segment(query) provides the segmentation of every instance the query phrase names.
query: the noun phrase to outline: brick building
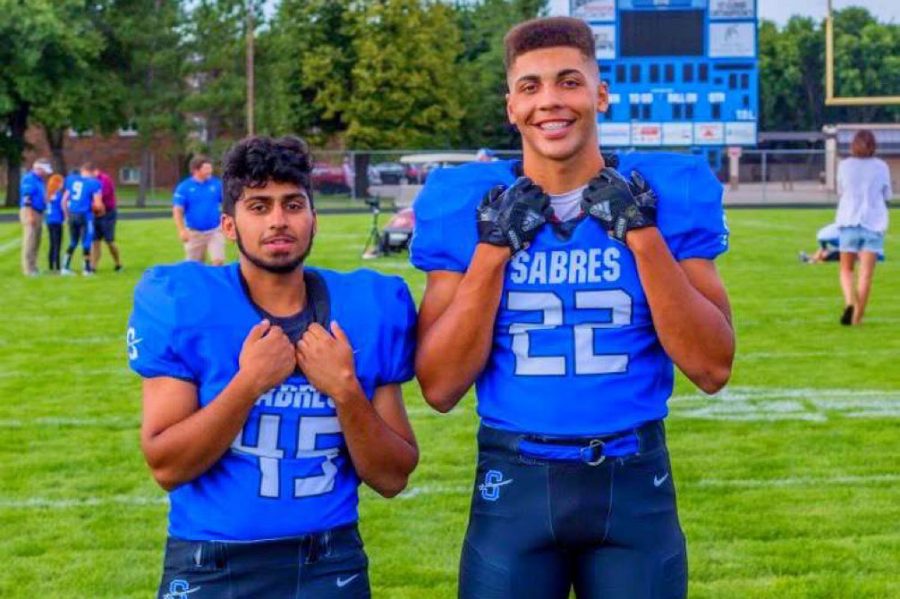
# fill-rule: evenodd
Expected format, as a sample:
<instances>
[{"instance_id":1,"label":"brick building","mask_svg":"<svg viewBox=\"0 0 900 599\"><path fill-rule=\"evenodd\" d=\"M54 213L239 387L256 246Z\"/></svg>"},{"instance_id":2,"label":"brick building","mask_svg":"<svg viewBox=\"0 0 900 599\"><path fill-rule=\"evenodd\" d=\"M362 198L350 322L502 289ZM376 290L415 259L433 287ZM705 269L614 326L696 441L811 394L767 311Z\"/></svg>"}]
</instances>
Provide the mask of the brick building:
<instances>
[{"instance_id":1,"label":"brick building","mask_svg":"<svg viewBox=\"0 0 900 599\"><path fill-rule=\"evenodd\" d=\"M64 143L64 154L66 166L70 171L86 161L90 161L109 174L120 189L137 188L140 180L141 162L141 150L135 130L121 129L116 133L106 136L85 132L80 134L73 131L67 132ZM157 191L171 190L184 175L185 160L182 149L170 139L162 138L152 145L151 154L150 188ZM51 157L44 132L40 127L30 126L26 134L29 149L25 151L23 167L28 168L36 157ZM6 164L0 170L0 190L6 190Z\"/></svg>"}]
</instances>

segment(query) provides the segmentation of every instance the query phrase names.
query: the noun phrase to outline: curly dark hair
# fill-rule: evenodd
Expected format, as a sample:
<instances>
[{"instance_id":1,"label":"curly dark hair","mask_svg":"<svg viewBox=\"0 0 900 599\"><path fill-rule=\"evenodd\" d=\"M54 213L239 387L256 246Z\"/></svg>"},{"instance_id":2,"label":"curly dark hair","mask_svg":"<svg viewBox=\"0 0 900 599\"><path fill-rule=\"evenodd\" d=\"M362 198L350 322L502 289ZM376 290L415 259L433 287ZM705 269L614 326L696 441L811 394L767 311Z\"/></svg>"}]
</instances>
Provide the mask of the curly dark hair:
<instances>
[{"instance_id":1,"label":"curly dark hair","mask_svg":"<svg viewBox=\"0 0 900 599\"><path fill-rule=\"evenodd\" d=\"M275 138L264 136L250 136L236 143L227 153L224 159L223 186L223 211L233 217L236 203L246 188L261 188L270 181L297 184L305 190L312 206L312 194L311 181L312 159L307 143L298 137L290 136Z\"/></svg>"}]
</instances>

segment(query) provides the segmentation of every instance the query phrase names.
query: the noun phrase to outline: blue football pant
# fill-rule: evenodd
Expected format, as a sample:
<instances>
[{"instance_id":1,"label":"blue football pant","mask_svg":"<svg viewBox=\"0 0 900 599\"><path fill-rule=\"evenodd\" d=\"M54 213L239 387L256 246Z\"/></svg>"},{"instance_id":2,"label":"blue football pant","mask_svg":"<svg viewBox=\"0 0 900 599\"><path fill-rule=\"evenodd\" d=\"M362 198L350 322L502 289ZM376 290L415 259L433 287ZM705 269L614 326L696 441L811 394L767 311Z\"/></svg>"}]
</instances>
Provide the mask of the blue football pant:
<instances>
[{"instance_id":1,"label":"blue football pant","mask_svg":"<svg viewBox=\"0 0 900 599\"><path fill-rule=\"evenodd\" d=\"M157 599L225 599L276 598L280 599L359 598L367 599L371 596L367 570L368 562L358 530L353 526L310 535L295 539L241 543L210 541L190 541L168 538L162 579L157 595Z\"/></svg>"},{"instance_id":2,"label":"blue football pant","mask_svg":"<svg viewBox=\"0 0 900 599\"><path fill-rule=\"evenodd\" d=\"M687 566L685 540L677 516L675 493L662 421L641 426L639 453L608 459L595 467L582 462L558 462L525 457L516 449L516 435L482 426L479 432L479 459L468 528L462 552L458 596L467 599L566 599L573 588L578 598L615 599L643 599L684 598L687 591Z\"/></svg>"}]
</instances>

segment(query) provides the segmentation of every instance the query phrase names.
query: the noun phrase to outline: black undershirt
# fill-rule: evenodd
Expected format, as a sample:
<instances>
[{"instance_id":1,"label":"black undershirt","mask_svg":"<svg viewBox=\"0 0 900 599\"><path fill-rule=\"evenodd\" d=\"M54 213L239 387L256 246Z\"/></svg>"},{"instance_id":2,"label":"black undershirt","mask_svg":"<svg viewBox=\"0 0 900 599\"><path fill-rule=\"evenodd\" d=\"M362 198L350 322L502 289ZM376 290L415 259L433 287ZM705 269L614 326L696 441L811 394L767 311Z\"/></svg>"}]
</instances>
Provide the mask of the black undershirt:
<instances>
[{"instance_id":1,"label":"black undershirt","mask_svg":"<svg viewBox=\"0 0 900 599\"><path fill-rule=\"evenodd\" d=\"M292 343L296 344L311 324L316 321L328 330L330 317L330 300L327 287L324 281L317 273L310 271L304 271L304 280L306 287L307 298L306 305L302 310L291 316L281 317L270 314L253 301L245 279L239 269L241 285L248 299L261 316L282 329Z\"/></svg>"}]
</instances>

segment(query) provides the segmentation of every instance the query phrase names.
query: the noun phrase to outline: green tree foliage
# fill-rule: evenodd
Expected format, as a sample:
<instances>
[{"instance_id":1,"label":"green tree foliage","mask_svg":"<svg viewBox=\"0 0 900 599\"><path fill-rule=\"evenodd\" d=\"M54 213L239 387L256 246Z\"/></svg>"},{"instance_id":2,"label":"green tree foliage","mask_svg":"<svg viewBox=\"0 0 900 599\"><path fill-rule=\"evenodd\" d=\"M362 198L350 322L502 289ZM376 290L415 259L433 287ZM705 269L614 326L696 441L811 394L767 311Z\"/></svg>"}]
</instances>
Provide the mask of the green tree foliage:
<instances>
[{"instance_id":1,"label":"green tree foliage","mask_svg":"<svg viewBox=\"0 0 900 599\"><path fill-rule=\"evenodd\" d=\"M460 101L458 72L455 63L462 49L452 7L442 3L419 0L377 0L353 3L350 15L356 61L352 70L353 89L336 102L342 106L347 127L347 143L353 147L371 149L398 148L449 147L458 140L463 111Z\"/></svg>"},{"instance_id":2,"label":"green tree foliage","mask_svg":"<svg viewBox=\"0 0 900 599\"><path fill-rule=\"evenodd\" d=\"M75 0L35 0L25 3L15 0L0 0L0 108L1 126L7 130L7 136L0 136L0 151L7 164L7 205L16 205L18 201L18 187L25 143L25 133L30 119L39 116L62 119L65 109L55 99L58 95L71 90L73 84L88 76L102 46L102 40L92 26L83 2Z\"/></svg>"},{"instance_id":3,"label":"green tree foliage","mask_svg":"<svg viewBox=\"0 0 900 599\"><path fill-rule=\"evenodd\" d=\"M463 51L458 60L461 83L461 101L465 111L460 132L460 142L463 147L517 148L518 136L508 124L504 99L507 89L504 62L503 36L512 26L522 21L539 16L546 7L546 0L483 0L477 3L461 2L456 5L457 21L462 35Z\"/></svg>"},{"instance_id":4,"label":"green tree foliage","mask_svg":"<svg viewBox=\"0 0 900 599\"><path fill-rule=\"evenodd\" d=\"M190 87L182 106L184 112L196 118L205 135L197 140L196 150L220 154L235 136L242 135L246 129L246 44L248 3L244 0L200 0L192 4L188 13L184 36L187 60L184 74ZM254 5L251 10L259 10Z\"/></svg>"},{"instance_id":5,"label":"green tree foliage","mask_svg":"<svg viewBox=\"0 0 900 599\"><path fill-rule=\"evenodd\" d=\"M782 30L770 21L761 21L759 33L760 59L760 104L761 130L818 130L827 123L889 121L900 121L900 108L895 106L825 107L825 23L818 23L808 18L792 17ZM848 8L834 13L835 71L835 94L840 96L900 95L900 25L878 23L869 12L861 8Z\"/></svg>"},{"instance_id":6,"label":"green tree foliage","mask_svg":"<svg viewBox=\"0 0 900 599\"><path fill-rule=\"evenodd\" d=\"M318 145L345 130L344 109L349 95L353 93L352 68L356 61L349 12L351 0L283 0L268 31L260 35L258 70L260 75L258 87L260 130L275 134L294 133L301 134Z\"/></svg>"},{"instance_id":7,"label":"green tree foliage","mask_svg":"<svg viewBox=\"0 0 900 599\"><path fill-rule=\"evenodd\" d=\"M123 61L120 81L129 90L125 112L136 126L141 150L141 176L138 193L138 205L143 205L149 188L153 157L151 149L163 134L171 134L180 144L186 133L182 108L187 89L184 67L187 58L184 36L185 15L178 0L112 0L110 7L110 22L116 32L116 42Z\"/></svg>"}]
</instances>

